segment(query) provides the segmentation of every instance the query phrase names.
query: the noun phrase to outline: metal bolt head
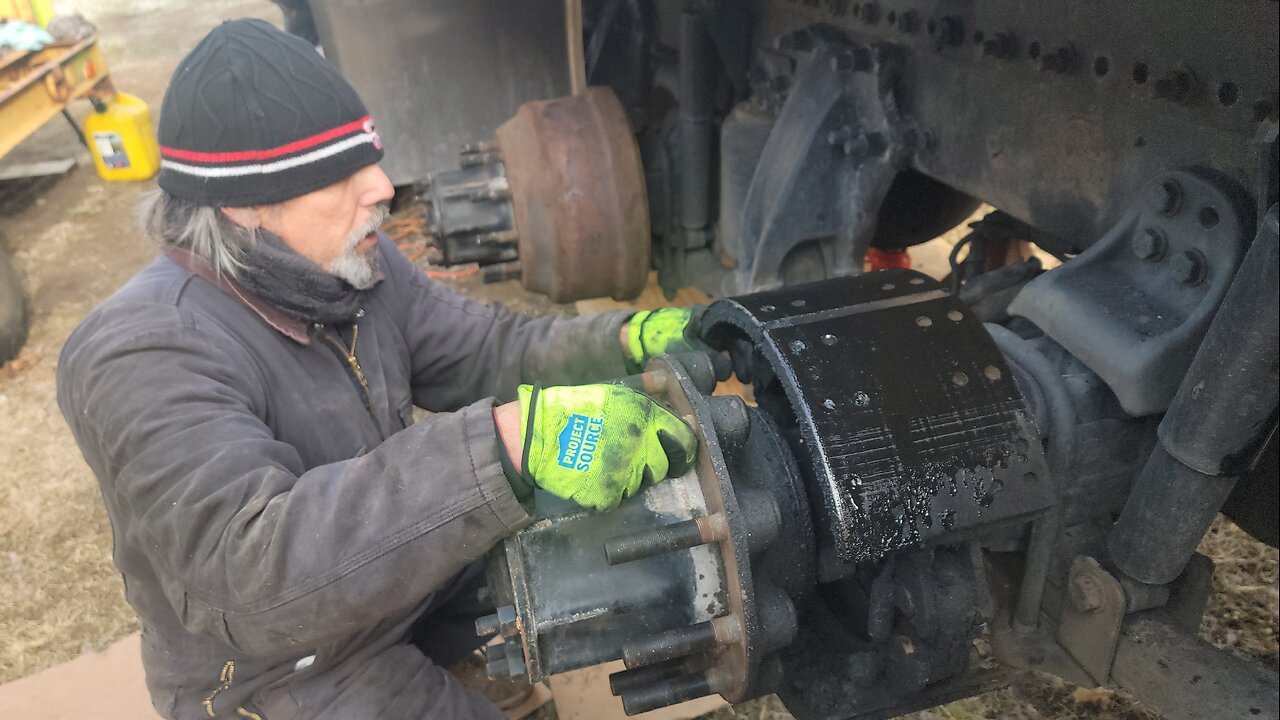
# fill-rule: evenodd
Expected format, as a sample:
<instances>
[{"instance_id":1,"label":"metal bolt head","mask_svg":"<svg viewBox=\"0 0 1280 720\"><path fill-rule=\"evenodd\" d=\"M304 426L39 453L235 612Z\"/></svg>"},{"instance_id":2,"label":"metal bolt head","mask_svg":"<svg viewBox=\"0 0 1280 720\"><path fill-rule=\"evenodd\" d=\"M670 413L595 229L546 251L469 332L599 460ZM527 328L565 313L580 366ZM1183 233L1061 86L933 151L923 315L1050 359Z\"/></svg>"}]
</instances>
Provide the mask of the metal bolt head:
<instances>
[{"instance_id":1,"label":"metal bolt head","mask_svg":"<svg viewBox=\"0 0 1280 720\"><path fill-rule=\"evenodd\" d=\"M1207 274L1207 262L1204 255L1199 251L1194 249L1185 251L1173 257L1171 265L1175 278L1181 283L1188 286L1196 286L1203 282Z\"/></svg>"},{"instance_id":2,"label":"metal bolt head","mask_svg":"<svg viewBox=\"0 0 1280 720\"><path fill-rule=\"evenodd\" d=\"M907 10L900 15L898 24L900 31L910 34L914 34L919 28L920 23L918 13L913 10Z\"/></svg>"},{"instance_id":3,"label":"metal bolt head","mask_svg":"<svg viewBox=\"0 0 1280 720\"><path fill-rule=\"evenodd\" d=\"M937 35L934 45L936 50L941 50L949 46L954 47L963 43L965 37L963 20L954 16L946 16L937 21Z\"/></svg>"},{"instance_id":4,"label":"metal bolt head","mask_svg":"<svg viewBox=\"0 0 1280 720\"><path fill-rule=\"evenodd\" d=\"M854 137L853 130L848 126L840 126L834 130L830 131L827 138L828 143L833 146L842 146Z\"/></svg>"},{"instance_id":5,"label":"metal bolt head","mask_svg":"<svg viewBox=\"0 0 1280 720\"><path fill-rule=\"evenodd\" d=\"M1193 76L1188 70L1171 70L1154 84L1156 97L1178 103L1184 102L1190 99L1195 81Z\"/></svg>"},{"instance_id":6,"label":"metal bolt head","mask_svg":"<svg viewBox=\"0 0 1280 720\"><path fill-rule=\"evenodd\" d=\"M1079 612L1092 614L1101 610L1103 605L1103 590L1094 577L1084 574L1079 574L1072 577L1069 583L1068 593L1071 604Z\"/></svg>"},{"instance_id":7,"label":"metal bolt head","mask_svg":"<svg viewBox=\"0 0 1280 720\"><path fill-rule=\"evenodd\" d=\"M1013 58L1016 54L1016 41L1012 35L1008 33L998 33L995 35L985 40L982 46L982 51L984 56L993 57L1000 60L1007 60Z\"/></svg>"},{"instance_id":8,"label":"metal bolt head","mask_svg":"<svg viewBox=\"0 0 1280 720\"><path fill-rule=\"evenodd\" d=\"M867 2L862 6L861 15L862 19L865 24L872 25L878 24L880 17L880 7L878 3L874 2Z\"/></svg>"},{"instance_id":9,"label":"metal bolt head","mask_svg":"<svg viewBox=\"0 0 1280 720\"><path fill-rule=\"evenodd\" d=\"M750 418L745 404L739 396L717 396L708 399L712 422L722 444L732 446L740 446L747 438L750 428Z\"/></svg>"},{"instance_id":10,"label":"metal bolt head","mask_svg":"<svg viewBox=\"0 0 1280 720\"><path fill-rule=\"evenodd\" d=\"M1155 228L1146 228L1135 235L1132 241L1132 249L1136 257L1145 260L1156 261L1161 259L1164 255L1167 247L1167 241L1163 233Z\"/></svg>"},{"instance_id":11,"label":"metal bolt head","mask_svg":"<svg viewBox=\"0 0 1280 720\"><path fill-rule=\"evenodd\" d=\"M1183 192L1180 184L1174 180L1168 179L1150 187L1148 191L1148 202L1151 207L1162 215L1169 216L1176 215L1181 206Z\"/></svg>"},{"instance_id":12,"label":"metal bolt head","mask_svg":"<svg viewBox=\"0 0 1280 720\"><path fill-rule=\"evenodd\" d=\"M859 135L843 142L842 147L843 152L848 156L855 159L859 159L871 154L873 148L868 136L863 135Z\"/></svg>"},{"instance_id":13,"label":"metal bolt head","mask_svg":"<svg viewBox=\"0 0 1280 720\"><path fill-rule=\"evenodd\" d=\"M1040 63L1041 70L1048 71L1058 74L1065 74L1072 71L1076 64L1077 57L1075 51L1069 47L1061 47L1045 53L1041 56Z\"/></svg>"}]
</instances>

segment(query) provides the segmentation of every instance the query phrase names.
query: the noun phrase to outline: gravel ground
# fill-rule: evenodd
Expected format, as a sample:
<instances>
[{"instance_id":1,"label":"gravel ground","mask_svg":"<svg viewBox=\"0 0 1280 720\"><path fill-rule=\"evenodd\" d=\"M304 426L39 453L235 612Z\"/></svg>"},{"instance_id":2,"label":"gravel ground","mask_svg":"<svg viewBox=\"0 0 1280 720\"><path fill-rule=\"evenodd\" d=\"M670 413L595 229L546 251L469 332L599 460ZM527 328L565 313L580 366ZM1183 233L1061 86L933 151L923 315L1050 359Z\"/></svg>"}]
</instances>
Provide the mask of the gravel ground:
<instances>
[{"instance_id":1,"label":"gravel ground","mask_svg":"<svg viewBox=\"0 0 1280 720\"><path fill-rule=\"evenodd\" d=\"M111 534L95 482L80 457L54 402L54 373L61 344L83 315L155 254L134 228L131 209L150 184L104 184L81 157L82 165L58 181L41 183L36 193L23 193L13 186L0 186L0 232L27 289L32 323L30 340L18 359L0 367L0 413L7 419L0 440L0 655L0 682L15 679L105 645L137 628L110 560ZM122 8L108 0L83 0L74 6L97 23L117 84L158 107L164 83L183 51L220 18L252 15L279 21L274 7L265 2L147 0ZM1201 634L1214 644L1254 655L1277 666L1277 552L1251 540L1228 522L1218 522L1201 547L1217 564L1215 590ZM1051 680L1032 681L912 716L920 719L1025 718L1144 718L1152 716L1121 697L1087 692ZM62 123L52 123L7 158L4 164L78 153L74 136ZM775 699L765 699L708 716L717 720L732 718L771 720L790 717ZM535 301L527 307L541 312L557 310Z\"/></svg>"}]
</instances>

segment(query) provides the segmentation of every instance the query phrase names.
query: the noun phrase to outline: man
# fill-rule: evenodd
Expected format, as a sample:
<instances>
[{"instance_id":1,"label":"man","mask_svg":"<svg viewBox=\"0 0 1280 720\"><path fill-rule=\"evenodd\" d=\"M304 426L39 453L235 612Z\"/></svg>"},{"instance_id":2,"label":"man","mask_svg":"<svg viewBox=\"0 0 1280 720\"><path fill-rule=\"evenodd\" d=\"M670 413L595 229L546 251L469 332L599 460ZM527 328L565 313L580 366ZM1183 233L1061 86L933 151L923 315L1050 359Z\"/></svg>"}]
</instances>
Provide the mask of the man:
<instances>
[{"instance_id":1,"label":"man","mask_svg":"<svg viewBox=\"0 0 1280 720\"><path fill-rule=\"evenodd\" d=\"M114 558L142 624L143 657L154 705L167 718L382 718L499 718L498 710L438 668L475 647L474 639L452 646L432 630L433 615L476 586L477 562L496 542L530 522L525 505L537 486L597 510L608 510L643 485L688 468L697 445L690 427L651 400L619 385L554 386L622 376L665 348L684 348L688 311L669 309L642 317L619 313L533 320L464 299L422 275L377 231L393 189L376 164L384 151L355 90L306 43L259 21L233 21L214 29L175 70L158 125L164 160L157 193L144 208L145 222L164 253L88 316L65 344L58 372L58 402L102 488L115 538ZM595 456L565 463L558 438L566 426L585 417L600 434ZM414 425L414 404L435 413Z\"/></svg>"}]
</instances>

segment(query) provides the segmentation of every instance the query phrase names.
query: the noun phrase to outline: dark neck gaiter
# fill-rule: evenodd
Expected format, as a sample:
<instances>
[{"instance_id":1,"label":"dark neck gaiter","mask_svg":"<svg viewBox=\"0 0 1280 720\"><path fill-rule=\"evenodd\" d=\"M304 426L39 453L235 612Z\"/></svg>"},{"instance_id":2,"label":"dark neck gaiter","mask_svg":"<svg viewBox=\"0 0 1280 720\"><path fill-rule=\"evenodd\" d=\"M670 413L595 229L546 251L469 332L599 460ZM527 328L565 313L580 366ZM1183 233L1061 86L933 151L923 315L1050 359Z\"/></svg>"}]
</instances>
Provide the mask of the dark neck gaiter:
<instances>
[{"instance_id":1,"label":"dark neck gaiter","mask_svg":"<svg viewBox=\"0 0 1280 720\"><path fill-rule=\"evenodd\" d=\"M263 230L257 230L257 242L251 243L244 253L244 266L237 279L251 292L269 302L284 312L307 322L330 324L354 321L365 294L343 280L329 273L287 247L278 236Z\"/></svg>"}]
</instances>

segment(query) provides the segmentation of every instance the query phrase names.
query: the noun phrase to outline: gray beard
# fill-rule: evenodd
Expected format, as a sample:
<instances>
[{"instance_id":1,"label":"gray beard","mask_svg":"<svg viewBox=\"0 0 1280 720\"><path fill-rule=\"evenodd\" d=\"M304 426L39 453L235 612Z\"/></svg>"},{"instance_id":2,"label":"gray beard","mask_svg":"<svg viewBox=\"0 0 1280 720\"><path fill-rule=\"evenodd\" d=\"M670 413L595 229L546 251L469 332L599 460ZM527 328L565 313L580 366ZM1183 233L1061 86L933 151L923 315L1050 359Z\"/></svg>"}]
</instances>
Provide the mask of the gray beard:
<instances>
[{"instance_id":1,"label":"gray beard","mask_svg":"<svg viewBox=\"0 0 1280 720\"><path fill-rule=\"evenodd\" d=\"M372 210L369 218L349 235L343 252L326 268L329 273L345 281L354 288L360 290L368 289L374 285L376 277L376 264L377 250L376 246L366 255L361 254L357 247L370 233L379 229L390 214L386 207L379 205Z\"/></svg>"}]
</instances>

